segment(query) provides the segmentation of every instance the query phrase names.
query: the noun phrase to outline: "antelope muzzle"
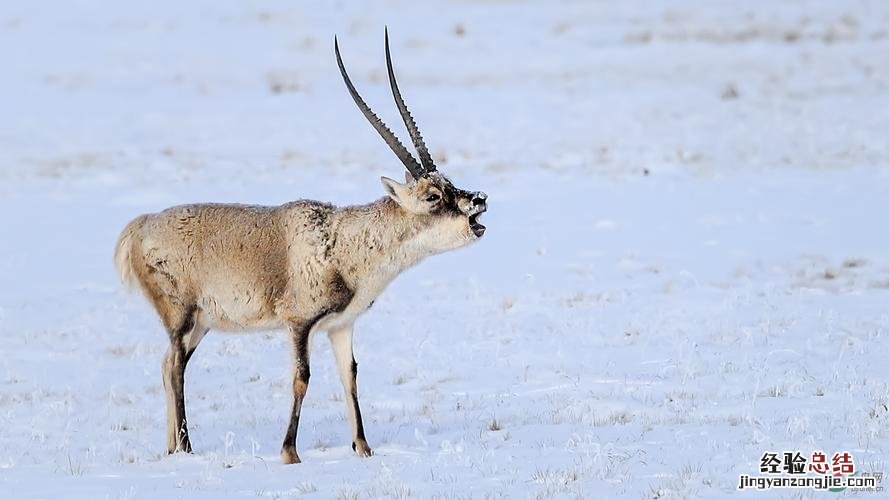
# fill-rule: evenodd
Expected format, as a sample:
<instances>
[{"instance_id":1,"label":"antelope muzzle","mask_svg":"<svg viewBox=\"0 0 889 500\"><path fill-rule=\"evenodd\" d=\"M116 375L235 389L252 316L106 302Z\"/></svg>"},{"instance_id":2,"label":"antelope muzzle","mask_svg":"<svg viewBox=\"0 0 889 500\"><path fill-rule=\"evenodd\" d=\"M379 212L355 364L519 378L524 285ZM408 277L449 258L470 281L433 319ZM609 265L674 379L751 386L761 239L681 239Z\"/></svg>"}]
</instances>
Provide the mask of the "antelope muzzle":
<instances>
[{"instance_id":1,"label":"antelope muzzle","mask_svg":"<svg viewBox=\"0 0 889 500\"><path fill-rule=\"evenodd\" d=\"M487 195L481 191L472 193L471 198L471 203L468 215L470 227L474 235L478 238L482 237L485 233L486 227L480 223L478 220L481 214L487 211Z\"/></svg>"}]
</instances>

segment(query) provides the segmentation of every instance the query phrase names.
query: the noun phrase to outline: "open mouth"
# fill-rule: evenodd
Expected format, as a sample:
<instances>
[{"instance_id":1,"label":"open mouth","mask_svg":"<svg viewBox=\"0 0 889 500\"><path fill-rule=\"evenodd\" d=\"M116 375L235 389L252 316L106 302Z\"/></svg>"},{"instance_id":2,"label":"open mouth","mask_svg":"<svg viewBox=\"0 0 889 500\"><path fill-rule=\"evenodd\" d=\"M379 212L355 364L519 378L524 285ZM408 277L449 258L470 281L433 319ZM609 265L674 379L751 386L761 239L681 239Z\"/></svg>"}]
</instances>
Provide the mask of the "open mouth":
<instances>
[{"instance_id":1,"label":"open mouth","mask_svg":"<svg viewBox=\"0 0 889 500\"><path fill-rule=\"evenodd\" d=\"M485 233L486 227L477 221L481 215L481 212L469 215L469 222L470 228L476 237L480 237Z\"/></svg>"}]
</instances>

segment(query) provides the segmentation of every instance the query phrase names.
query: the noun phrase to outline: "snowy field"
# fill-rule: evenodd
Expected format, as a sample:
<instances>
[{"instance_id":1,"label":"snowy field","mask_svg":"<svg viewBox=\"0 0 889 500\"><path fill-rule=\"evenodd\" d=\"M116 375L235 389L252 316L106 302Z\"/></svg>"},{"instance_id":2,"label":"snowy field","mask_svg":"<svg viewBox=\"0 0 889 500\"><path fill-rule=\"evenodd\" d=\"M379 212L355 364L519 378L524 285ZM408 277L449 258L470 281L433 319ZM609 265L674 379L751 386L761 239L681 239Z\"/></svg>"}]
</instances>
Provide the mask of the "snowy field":
<instances>
[{"instance_id":1,"label":"snowy field","mask_svg":"<svg viewBox=\"0 0 889 500\"><path fill-rule=\"evenodd\" d=\"M765 451L851 451L860 471L889 471L889 140L889 3L881 1L632 2L386 1L372 8L356 3L4 0L0 6L0 495L10 499L309 498L830 498L850 495L806 491L738 492L738 475L757 474ZM429 259L396 280L355 327L362 411L374 457L362 460L352 454L341 389L326 336L314 341L311 382L298 433L301 465L283 466L278 455L290 406L290 346L283 332L208 335L189 364L186 391L194 455L166 456L160 363L168 339L143 297L123 292L110 260L118 232L134 216L184 202L213 201L278 204L298 197L359 204L383 196L379 175L401 176L402 167L355 109L336 70L332 45L335 32L353 79L370 104L405 139L386 83L382 26L388 25L399 83L442 170L459 186L489 193L488 234L475 246Z\"/></svg>"}]
</instances>

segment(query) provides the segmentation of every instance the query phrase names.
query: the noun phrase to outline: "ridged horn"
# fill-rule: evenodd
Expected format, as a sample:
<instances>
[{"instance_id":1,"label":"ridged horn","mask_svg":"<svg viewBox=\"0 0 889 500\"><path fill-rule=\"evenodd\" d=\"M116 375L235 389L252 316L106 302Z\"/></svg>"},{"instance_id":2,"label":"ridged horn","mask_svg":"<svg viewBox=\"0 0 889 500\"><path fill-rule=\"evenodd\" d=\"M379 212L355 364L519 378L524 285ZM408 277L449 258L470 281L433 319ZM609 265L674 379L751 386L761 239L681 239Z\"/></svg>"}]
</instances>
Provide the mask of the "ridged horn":
<instances>
[{"instance_id":1,"label":"ridged horn","mask_svg":"<svg viewBox=\"0 0 889 500\"><path fill-rule=\"evenodd\" d=\"M338 45L337 39L335 36L335 53L338 65L343 78L349 92L358 108L400 160L415 179L418 179L423 176L424 172L423 168L387 126L372 110L358 93L351 81L343 64Z\"/></svg>"},{"instance_id":2,"label":"ridged horn","mask_svg":"<svg viewBox=\"0 0 889 500\"><path fill-rule=\"evenodd\" d=\"M389 81L390 85L397 107L419 156L420 162L425 173L435 171L436 167L426 146L416 123L406 105L402 97L397 84L392 64L389 45L388 29L386 27L385 32L385 51Z\"/></svg>"}]
</instances>

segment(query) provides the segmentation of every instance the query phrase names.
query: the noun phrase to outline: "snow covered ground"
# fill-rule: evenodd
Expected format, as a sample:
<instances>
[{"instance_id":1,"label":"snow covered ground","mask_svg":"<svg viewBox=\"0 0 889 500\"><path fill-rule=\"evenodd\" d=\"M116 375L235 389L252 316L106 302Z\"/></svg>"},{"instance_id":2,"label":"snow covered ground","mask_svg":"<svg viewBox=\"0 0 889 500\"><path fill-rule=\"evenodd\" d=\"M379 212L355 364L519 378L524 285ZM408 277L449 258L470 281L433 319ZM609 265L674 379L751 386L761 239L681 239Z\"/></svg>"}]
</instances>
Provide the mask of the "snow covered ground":
<instances>
[{"instance_id":1,"label":"snow covered ground","mask_svg":"<svg viewBox=\"0 0 889 500\"><path fill-rule=\"evenodd\" d=\"M889 231L889 4L880 1L628 2L387 1L370 9L362 3L262 1L141 2L6 0L0 11L0 498L617 498L824 497L808 491L737 492L739 474L757 475L764 451L851 451L861 471L889 471ZM166 457L160 362L167 338L141 296L124 294L110 265L114 241L125 223L138 214L185 202L222 201L275 204L301 197L353 204L381 197L380 175L399 176L401 167L355 109L336 70L331 43L335 32L354 81L371 105L393 126L399 124L385 80L382 26L389 26L399 83L440 165L460 186L489 193L488 233L476 246L430 259L398 279L356 326L361 403L374 458L359 459L351 452L341 390L326 337L315 339L310 390L298 435L302 465L282 466L278 457L290 400L289 344L282 333L210 334L189 365L186 389L194 455Z\"/></svg>"}]
</instances>

